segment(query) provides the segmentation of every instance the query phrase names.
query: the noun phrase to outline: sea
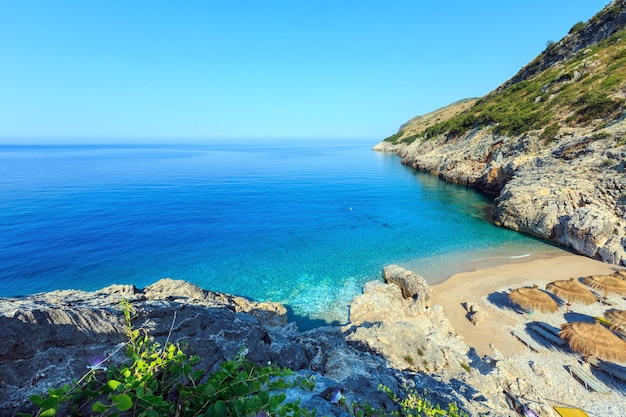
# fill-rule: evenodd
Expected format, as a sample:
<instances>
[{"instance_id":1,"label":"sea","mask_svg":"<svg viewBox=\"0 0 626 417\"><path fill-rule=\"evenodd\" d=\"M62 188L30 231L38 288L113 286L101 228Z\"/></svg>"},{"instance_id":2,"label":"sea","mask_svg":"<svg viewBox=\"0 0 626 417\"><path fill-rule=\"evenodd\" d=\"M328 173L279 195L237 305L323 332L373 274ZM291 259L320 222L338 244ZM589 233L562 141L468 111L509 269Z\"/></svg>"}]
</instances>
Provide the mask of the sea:
<instances>
[{"instance_id":1,"label":"sea","mask_svg":"<svg viewBox=\"0 0 626 417\"><path fill-rule=\"evenodd\" d=\"M432 283L441 282L475 259L517 258L554 249L551 245L489 223L487 214L493 199L476 191L409 168L394 154L374 152L369 141L291 141L182 145L136 145L0 146L0 297L17 296L62 289L96 290L112 284L133 284L141 288L167 277L191 282L205 289L228 293L260 301L274 301L286 304L291 318L302 328L347 322L349 303L369 280L380 280L384 265L397 264L412 269Z\"/></svg>"}]
</instances>

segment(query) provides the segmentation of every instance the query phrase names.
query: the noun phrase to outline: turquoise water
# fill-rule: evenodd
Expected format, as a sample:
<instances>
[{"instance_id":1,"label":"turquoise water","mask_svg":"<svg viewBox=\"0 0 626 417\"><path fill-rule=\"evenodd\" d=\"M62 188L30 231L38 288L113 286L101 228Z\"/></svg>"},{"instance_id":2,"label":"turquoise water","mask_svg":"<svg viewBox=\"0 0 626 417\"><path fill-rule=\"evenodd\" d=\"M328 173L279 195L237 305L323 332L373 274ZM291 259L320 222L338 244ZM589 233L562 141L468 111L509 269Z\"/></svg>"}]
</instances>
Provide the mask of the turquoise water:
<instances>
[{"instance_id":1,"label":"turquoise water","mask_svg":"<svg viewBox=\"0 0 626 417\"><path fill-rule=\"evenodd\" d=\"M69 288L95 290L117 282L146 286L163 277L188 280L204 288L253 298L285 303L302 325L346 321L348 304L368 280L380 279L382 267L391 263L408 264L432 282L442 279L459 263L477 256L515 256L551 249L549 245L492 225L482 219L490 199L469 189L444 182L401 165L397 156L371 151L372 144L351 142L330 144L281 143L265 145L0 147L0 297Z\"/></svg>"}]
</instances>

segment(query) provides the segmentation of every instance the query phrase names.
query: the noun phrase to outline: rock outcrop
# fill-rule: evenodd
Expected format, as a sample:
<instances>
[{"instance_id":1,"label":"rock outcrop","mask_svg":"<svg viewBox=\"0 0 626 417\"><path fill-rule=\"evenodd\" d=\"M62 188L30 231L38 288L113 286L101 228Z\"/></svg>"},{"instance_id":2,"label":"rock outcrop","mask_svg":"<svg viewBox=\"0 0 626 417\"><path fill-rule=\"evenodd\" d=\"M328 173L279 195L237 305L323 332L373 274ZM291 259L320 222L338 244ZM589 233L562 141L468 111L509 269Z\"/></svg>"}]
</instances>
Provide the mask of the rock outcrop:
<instances>
[{"instance_id":1,"label":"rock outcrop","mask_svg":"<svg viewBox=\"0 0 626 417\"><path fill-rule=\"evenodd\" d=\"M383 278L385 282L397 285L401 290L403 297L407 299L412 299L415 303L418 311L423 312L428 305L430 301L431 294L430 289L425 279L416 273L396 265L389 265L383 268Z\"/></svg>"},{"instance_id":2,"label":"rock outcrop","mask_svg":"<svg viewBox=\"0 0 626 417\"><path fill-rule=\"evenodd\" d=\"M329 402L326 393L339 389L349 405L353 402L389 409L394 408L388 397L378 389L380 383L399 393L406 387L425 393L431 401L442 404L456 402L471 415L509 415L510 410L501 393L500 384L507 383L493 360L478 359L454 332L439 306L419 308L413 297L404 298L400 286L376 281L367 284L363 295L356 297L351 306L351 322L344 327L325 327L303 332L287 320L284 306L274 303L260 303L234 296L207 291L186 282L164 279L144 289L115 285L93 293L78 291L59 291L25 297L0 299L0 336L4 342L0 354L0 414L7 415L29 410L28 396L80 379L92 360L112 353L111 362L123 360L122 346L126 338L121 300L127 300L135 312L134 327L146 330L158 342L184 342L188 351L203 358L200 367L210 371L216 369L220 362L235 357L242 347L247 347L247 358L259 364L272 363L290 368L303 375L315 376L315 390L288 393L301 398L302 406L316 409L319 415L350 415L343 406ZM487 367L479 373L468 373L469 364L476 368ZM404 276L409 273L394 266L395 272Z\"/></svg>"},{"instance_id":3,"label":"rock outcrop","mask_svg":"<svg viewBox=\"0 0 626 417\"><path fill-rule=\"evenodd\" d=\"M569 247L583 255L619 265L626 265L626 177L624 170L626 146L618 146L618 138L626 137L626 121L622 120L607 128L611 135L602 137L576 132L555 142L552 146L543 146L539 138L528 134L520 137L503 138L486 129L470 133L461 140L449 142L444 138L404 146L397 145L382 146L376 149L393 150L402 157L402 163L438 176L444 180L470 186L496 195L493 212L496 224Z\"/></svg>"},{"instance_id":4,"label":"rock outcrop","mask_svg":"<svg viewBox=\"0 0 626 417\"><path fill-rule=\"evenodd\" d=\"M390 365L398 369L409 369L415 371L441 371L445 368L461 371L459 361L467 361L466 356L468 348L454 333L440 306L435 306L421 309L412 298L403 297L400 286L371 281L365 286L363 294L355 297L350 306L351 323L346 328L347 340L383 356ZM393 266L397 272L401 267ZM411 272L404 270L405 274Z\"/></svg>"},{"instance_id":5,"label":"rock outcrop","mask_svg":"<svg viewBox=\"0 0 626 417\"><path fill-rule=\"evenodd\" d=\"M452 182L476 188L495 196L493 215L496 224L554 242L589 257L620 265L626 265L626 112L626 77L622 76L626 53L626 0L615 0L588 22L551 46L509 81L466 108L455 102L448 111L440 109L437 114L450 114L448 119L440 119L440 124L424 124L433 117L415 118L401 127L400 131L375 147L377 151L396 152L402 159L402 163Z\"/></svg>"},{"instance_id":6,"label":"rock outcrop","mask_svg":"<svg viewBox=\"0 0 626 417\"><path fill-rule=\"evenodd\" d=\"M376 389L382 383L397 391L406 378L399 371L389 367L380 356L351 347L340 327L331 327L300 333L295 324L287 322L285 306L275 303L259 303L243 298L204 290L187 282L164 279L142 290L129 286L114 285L93 293L78 291L59 291L25 297L0 300L0 332L4 342L0 350L0 408L10 415L18 408L24 410L29 396L80 378L86 371L93 358L106 356L116 351L127 338L120 300L128 300L135 312L134 327L145 329L157 341L163 344L166 339L177 343L184 342L190 352L204 359L198 366L211 371L221 362L235 357L242 347L248 348L247 358L257 363L272 363L298 371L316 374L316 390L312 393L302 393L309 405L329 414L342 415L341 409L320 397L320 392L338 386L347 399L368 398L368 403L389 406L387 397ZM123 351L112 356L113 361L123 359Z\"/></svg>"}]
</instances>

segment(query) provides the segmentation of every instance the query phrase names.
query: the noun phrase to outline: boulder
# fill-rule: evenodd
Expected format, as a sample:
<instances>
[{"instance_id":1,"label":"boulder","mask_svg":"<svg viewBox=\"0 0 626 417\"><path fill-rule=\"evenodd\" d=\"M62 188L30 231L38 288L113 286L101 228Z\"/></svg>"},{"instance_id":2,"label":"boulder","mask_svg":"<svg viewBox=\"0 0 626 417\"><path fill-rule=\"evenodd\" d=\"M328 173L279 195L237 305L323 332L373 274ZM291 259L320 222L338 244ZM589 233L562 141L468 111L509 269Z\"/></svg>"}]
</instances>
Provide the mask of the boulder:
<instances>
[{"instance_id":1,"label":"boulder","mask_svg":"<svg viewBox=\"0 0 626 417\"><path fill-rule=\"evenodd\" d=\"M350 305L350 324L355 325L378 323L393 321L419 316L421 312L418 308L417 304L404 298L401 290L399 286L395 285L386 284L379 281L370 281L364 287L363 294L354 297Z\"/></svg>"},{"instance_id":2,"label":"boulder","mask_svg":"<svg viewBox=\"0 0 626 417\"><path fill-rule=\"evenodd\" d=\"M363 294L355 297L350 306L350 322L345 328L347 341L357 348L379 354L394 368L426 371L430 372L441 370L451 364L457 365L469 361L466 357L467 346L455 335L440 306L423 309L413 299L403 297L401 286L374 281L365 285ZM392 266L392 268L386 267L386 271L406 272L416 275L399 267ZM425 284L420 294L429 293L429 287Z\"/></svg>"},{"instance_id":3,"label":"boulder","mask_svg":"<svg viewBox=\"0 0 626 417\"><path fill-rule=\"evenodd\" d=\"M383 272L383 278L385 282L397 285L402 290L402 294L405 298L414 300L419 305L419 309L422 310L429 306L431 291L425 279L416 273L406 269L397 265L389 265L384 267Z\"/></svg>"}]
</instances>

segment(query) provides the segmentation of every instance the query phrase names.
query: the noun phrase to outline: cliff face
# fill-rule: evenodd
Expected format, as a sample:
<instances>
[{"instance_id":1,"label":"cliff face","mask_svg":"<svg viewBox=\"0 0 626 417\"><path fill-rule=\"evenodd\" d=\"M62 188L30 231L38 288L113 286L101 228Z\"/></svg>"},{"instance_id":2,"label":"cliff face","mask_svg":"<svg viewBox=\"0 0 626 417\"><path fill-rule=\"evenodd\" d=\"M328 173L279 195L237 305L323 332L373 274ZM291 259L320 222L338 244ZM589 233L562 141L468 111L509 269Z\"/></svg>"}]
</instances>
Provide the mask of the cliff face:
<instances>
[{"instance_id":1,"label":"cliff face","mask_svg":"<svg viewBox=\"0 0 626 417\"><path fill-rule=\"evenodd\" d=\"M624 115L626 91L626 1L615 1L583 26L576 25L565 38L551 46L513 78L485 97L476 101L467 109L459 109L458 102L451 106L448 119L420 129L416 122L427 117L417 118L402 126L399 132L376 146L375 150L397 152L403 163L438 176L445 180L474 187L497 196L492 213L497 224L551 241L570 248L581 254L615 264L626 265L626 123Z\"/></svg>"}]
</instances>

